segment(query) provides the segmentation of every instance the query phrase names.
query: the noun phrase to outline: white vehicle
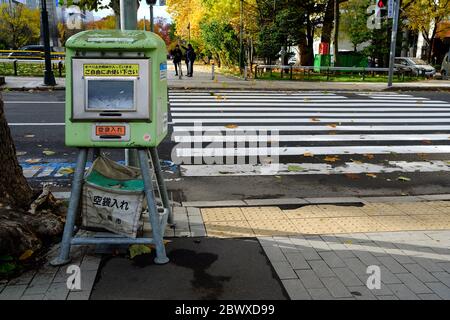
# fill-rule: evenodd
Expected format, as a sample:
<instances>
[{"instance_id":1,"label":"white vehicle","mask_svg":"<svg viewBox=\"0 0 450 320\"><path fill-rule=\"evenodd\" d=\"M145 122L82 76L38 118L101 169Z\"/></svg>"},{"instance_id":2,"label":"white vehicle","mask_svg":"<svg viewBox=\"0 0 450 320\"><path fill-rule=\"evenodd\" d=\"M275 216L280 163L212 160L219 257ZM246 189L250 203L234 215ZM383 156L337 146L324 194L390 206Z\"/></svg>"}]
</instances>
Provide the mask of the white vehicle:
<instances>
[{"instance_id":1,"label":"white vehicle","mask_svg":"<svg viewBox=\"0 0 450 320\"><path fill-rule=\"evenodd\" d=\"M445 78L449 77L450 73L450 52L445 55L441 65L441 69L440 72L443 78Z\"/></svg>"}]
</instances>

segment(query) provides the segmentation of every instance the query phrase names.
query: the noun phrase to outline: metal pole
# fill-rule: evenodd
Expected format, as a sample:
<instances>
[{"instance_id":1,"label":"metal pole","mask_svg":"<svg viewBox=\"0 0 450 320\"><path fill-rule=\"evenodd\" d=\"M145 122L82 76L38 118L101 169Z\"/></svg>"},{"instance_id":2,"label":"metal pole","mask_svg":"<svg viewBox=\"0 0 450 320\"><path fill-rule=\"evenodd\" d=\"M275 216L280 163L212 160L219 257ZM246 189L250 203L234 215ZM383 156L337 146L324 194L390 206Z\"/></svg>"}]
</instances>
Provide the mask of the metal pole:
<instances>
[{"instance_id":1,"label":"metal pole","mask_svg":"<svg viewBox=\"0 0 450 320\"><path fill-rule=\"evenodd\" d=\"M137 30L137 0L120 0L120 28L122 31L127 30ZM138 163L137 154L136 150L132 149L125 149L125 164L131 166L138 167Z\"/></svg>"},{"instance_id":2,"label":"metal pole","mask_svg":"<svg viewBox=\"0 0 450 320\"><path fill-rule=\"evenodd\" d=\"M70 252L72 237L73 235L76 217L80 201L83 180L88 150L87 148L81 148L78 155L77 160L76 167L73 178L72 187L69 205L64 229L63 236L61 243L60 253L58 257L51 261L51 265L56 266L67 264L70 260Z\"/></svg>"},{"instance_id":3,"label":"metal pole","mask_svg":"<svg viewBox=\"0 0 450 320\"><path fill-rule=\"evenodd\" d=\"M388 85L388 87L392 87L393 76L394 62L396 46L396 39L398 27L399 12L400 6L400 0L389 0L391 1L395 1L394 4L394 13L392 30L391 37L390 55L389 64Z\"/></svg>"},{"instance_id":4,"label":"metal pole","mask_svg":"<svg viewBox=\"0 0 450 320\"><path fill-rule=\"evenodd\" d=\"M153 9L153 5L150 5L150 31L153 32L154 32L154 22Z\"/></svg>"},{"instance_id":5,"label":"metal pole","mask_svg":"<svg viewBox=\"0 0 450 320\"><path fill-rule=\"evenodd\" d=\"M152 147L154 148L150 148L150 153L157 180L157 184L158 183L161 196L164 207L168 209L168 220L169 224L173 224L173 216L167 191L159 160L158 152L156 147Z\"/></svg>"},{"instance_id":6,"label":"metal pole","mask_svg":"<svg viewBox=\"0 0 450 320\"><path fill-rule=\"evenodd\" d=\"M240 0L240 40L240 46L239 61L240 71L242 75L244 63L243 58L243 0Z\"/></svg>"},{"instance_id":7,"label":"metal pole","mask_svg":"<svg viewBox=\"0 0 450 320\"><path fill-rule=\"evenodd\" d=\"M337 61L338 51L339 51L338 47L338 43L339 23L339 0L334 0L334 32L333 36L334 38L333 43L334 41L333 54L333 66L337 66L338 65Z\"/></svg>"},{"instance_id":8,"label":"metal pole","mask_svg":"<svg viewBox=\"0 0 450 320\"><path fill-rule=\"evenodd\" d=\"M152 229L153 237L156 249L156 257L153 261L157 264L164 264L170 261L167 258L163 241L163 234L164 230L161 230L161 226L160 217L157 211L154 192L152 183L150 175L149 160L146 149L139 149L138 153L141 170L142 177L144 182L145 193L148 206L149 217Z\"/></svg>"},{"instance_id":9,"label":"metal pole","mask_svg":"<svg viewBox=\"0 0 450 320\"><path fill-rule=\"evenodd\" d=\"M48 18L48 14L46 6L46 0L41 0L41 14L42 26L41 31L43 34L44 50L45 62L44 81L44 85L49 86L55 86L56 84L55 78L52 70L50 50L49 27Z\"/></svg>"}]
</instances>

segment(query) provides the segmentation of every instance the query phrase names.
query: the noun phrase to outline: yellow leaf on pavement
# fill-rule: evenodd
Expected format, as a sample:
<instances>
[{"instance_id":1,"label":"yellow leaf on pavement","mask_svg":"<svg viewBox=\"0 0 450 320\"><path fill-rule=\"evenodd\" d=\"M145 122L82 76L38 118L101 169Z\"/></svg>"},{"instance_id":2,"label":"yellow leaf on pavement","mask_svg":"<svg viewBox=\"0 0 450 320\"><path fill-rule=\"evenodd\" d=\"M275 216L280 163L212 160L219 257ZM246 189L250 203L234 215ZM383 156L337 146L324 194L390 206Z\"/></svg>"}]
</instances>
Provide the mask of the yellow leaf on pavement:
<instances>
[{"instance_id":1,"label":"yellow leaf on pavement","mask_svg":"<svg viewBox=\"0 0 450 320\"><path fill-rule=\"evenodd\" d=\"M309 152L306 152L302 155L305 157L313 157L313 154Z\"/></svg>"},{"instance_id":2,"label":"yellow leaf on pavement","mask_svg":"<svg viewBox=\"0 0 450 320\"><path fill-rule=\"evenodd\" d=\"M374 178L378 177L377 176L377 175L372 173L367 173L366 176Z\"/></svg>"},{"instance_id":3,"label":"yellow leaf on pavement","mask_svg":"<svg viewBox=\"0 0 450 320\"><path fill-rule=\"evenodd\" d=\"M149 246L140 244L134 244L136 245L132 245L129 247L130 257L132 259L137 256L139 255L146 254L151 252L151 248Z\"/></svg>"},{"instance_id":4,"label":"yellow leaf on pavement","mask_svg":"<svg viewBox=\"0 0 450 320\"><path fill-rule=\"evenodd\" d=\"M56 154L54 153L56 152L49 150L46 150L42 151L42 153L48 156Z\"/></svg>"},{"instance_id":5,"label":"yellow leaf on pavement","mask_svg":"<svg viewBox=\"0 0 450 320\"><path fill-rule=\"evenodd\" d=\"M227 128L233 129L238 128L238 125L234 124L228 124L224 126Z\"/></svg>"},{"instance_id":6,"label":"yellow leaf on pavement","mask_svg":"<svg viewBox=\"0 0 450 320\"><path fill-rule=\"evenodd\" d=\"M324 161L331 162L335 162L340 159L339 158L338 156L337 156L326 156L324 159Z\"/></svg>"},{"instance_id":7,"label":"yellow leaf on pavement","mask_svg":"<svg viewBox=\"0 0 450 320\"><path fill-rule=\"evenodd\" d=\"M373 159L374 157L374 155L370 154L364 154L363 156L369 159Z\"/></svg>"},{"instance_id":8,"label":"yellow leaf on pavement","mask_svg":"<svg viewBox=\"0 0 450 320\"><path fill-rule=\"evenodd\" d=\"M311 118L310 120L313 122L320 122L320 120L316 118Z\"/></svg>"},{"instance_id":9,"label":"yellow leaf on pavement","mask_svg":"<svg viewBox=\"0 0 450 320\"><path fill-rule=\"evenodd\" d=\"M329 124L328 126L332 128L336 128L337 124Z\"/></svg>"},{"instance_id":10,"label":"yellow leaf on pavement","mask_svg":"<svg viewBox=\"0 0 450 320\"><path fill-rule=\"evenodd\" d=\"M25 251L19 258L19 260L21 260L22 261L27 259L33 255L34 251L29 249Z\"/></svg>"}]
</instances>

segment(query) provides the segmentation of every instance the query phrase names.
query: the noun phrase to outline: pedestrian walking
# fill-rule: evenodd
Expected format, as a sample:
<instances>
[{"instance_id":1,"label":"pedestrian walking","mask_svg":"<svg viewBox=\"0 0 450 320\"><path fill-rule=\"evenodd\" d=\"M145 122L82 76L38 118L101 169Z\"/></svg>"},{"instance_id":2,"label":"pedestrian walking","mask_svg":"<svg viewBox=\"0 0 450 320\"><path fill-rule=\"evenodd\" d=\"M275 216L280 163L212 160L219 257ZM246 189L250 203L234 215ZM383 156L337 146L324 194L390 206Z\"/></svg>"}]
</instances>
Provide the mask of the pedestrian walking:
<instances>
[{"instance_id":1,"label":"pedestrian walking","mask_svg":"<svg viewBox=\"0 0 450 320\"><path fill-rule=\"evenodd\" d=\"M179 45L178 44L174 47L176 48L172 50L171 54L173 58L173 62L175 66L175 75L178 76L178 73L179 71L180 72L182 76L181 63L183 55ZM180 70L178 71L178 70L178 66Z\"/></svg>"},{"instance_id":2,"label":"pedestrian walking","mask_svg":"<svg viewBox=\"0 0 450 320\"><path fill-rule=\"evenodd\" d=\"M186 47L182 46L186 51L185 56L187 68L187 75L188 77L192 77L193 75L193 67L196 57L195 51L194 50L191 44L187 44L189 45Z\"/></svg>"}]
</instances>

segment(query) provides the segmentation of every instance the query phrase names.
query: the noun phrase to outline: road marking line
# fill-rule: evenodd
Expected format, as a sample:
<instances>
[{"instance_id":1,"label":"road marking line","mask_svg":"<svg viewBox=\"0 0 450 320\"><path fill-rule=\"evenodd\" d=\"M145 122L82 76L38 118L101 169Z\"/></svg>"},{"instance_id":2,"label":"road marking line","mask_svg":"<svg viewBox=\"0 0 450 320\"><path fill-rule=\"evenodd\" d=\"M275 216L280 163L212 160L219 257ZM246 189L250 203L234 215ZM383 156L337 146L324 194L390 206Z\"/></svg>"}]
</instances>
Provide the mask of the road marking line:
<instances>
[{"instance_id":1,"label":"road marking line","mask_svg":"<svg viewBox=\"0 0 450 320\"><path fill-rule=\"evenodd\" d=\"M206 132L213 131L217 132L228 131L257 130L264 130L269 131L269 130L282 132L283 131L422 131L443 130L447 131L450 130L450 125L406 125L402 126L394 125L391 126L387 125L343 125L345 126L337 125L334 129L328 125L319 125L312 126L297 126L293 125L289 126L270 126L264 125L240 126L237 128L228 128L224 126L173 126L173 132L185 132L204 131Z\"/></svg>"},{"instance_id":2,"label":"road marking line","mask_svg":"<svg viewBox=\"0 0 450 320\"><path fill-rule=\"evenodd\" d=\"M355 135L260 135L262 136L248 134L250 135L242 135L242 132L236 132L236 134L216 135L196 135L192 136L176 135L173 136L173 141L178 143L207 142L251 142L272 140L283 141L308 142L311 141L419 141L428 140L432 141L437 140L449 140L450 134L424 134L420 135L414 134L379 134L369 135L365 134Z\"/></svg>"},{"instance_id":3,"label":"road marking line","mask_svg":"<svg viewBox=\"0 0 450 320\"><path fill-rule=\"evenodd\" d=\"M193 119L172 119L173 123L222 123L230 124L235 123L319 123L317 122L324 123L441 123L450 122L450 118L442 118L436 119L432 118L422 119L424 118L417 119L413 118L389 119L390 118L383 119L345 118L330 118L316 117L313 122L310 118L294 118L286 119L282 118L272 119L241 119L237 118L217 119L191 118Z\"/></svg>"},{"instance_id":4,"label":"road marking line","mask_svg":"<svg viewBox=\"0 0 450 320\"><path fill-rule=\"evenodd\" d=\"M221 147L221 148L208 147L204 148L183 148L180 146L175 146L176 155L180 158L189 157L215 157L238 156L285 156L311 154L314 155L330 155L363 154L388 154L392 153L401 154L436 153L450 153L450 145L401 145L397 146L335 146L313 147L282 147L230 148Z\"/></svg>"},{"instance_id":5,"label":"road marking line","mask_svg":"<svg viewBox=\"0 0 450 320\"><path fill-rule=\"evenodd\" d=\"M450 116L450 112L438 113L427 113L423 112L417 113L412 112L394 113L388 113L380 114L380 112L366 113L357 112L349 113L332 113L310 112L287 112L283 113L279 112L253 112L249 113L241 112L219 112L205 112L201 113L183 112L172 112L172 117L194 117L198 116L211 117L228 117L232 116L237 117L289 117L297 116L304 117L337 117L341 116L350 117L381 117L385 118L394 117L446 117Z\"/></svg>"},{"instance_id":6,"label":"road marking line","mask_svg":"<svg viewBox=\"0 0 450 320\"><path fill-rule=\"evenodd\" d=\"M180 165L180 171L183 176L243 176L266 175L306 175L329 174L343 174L350 173L355 174L368 173L421 172L446 172L450 171L449 161L442 161L436 160L427 162L423 161L412 162L400 161L390 161L380 164L347 162L341 165L334 165L323 163L294 163L266 165L252 165L248 164L238 165Z\"/></svg>"},{"instance_id":7,"label":"road marking line","mask_svg":"<svg viewBox=\"0 0 450 320\"><path fill-rule=\"evenodd\" d=\"M212 111L222 112L233 111L306 111L314 111L318 112L329 111L355 111L355 109L351 107L345 107L325 108L317 107L313 108L299 107L222 107L224 108L218 107L171 107L172 115L174 111L179 111L183 112L188 111L199 111L203 112ZM379 112L404 111L416 111L423 110L424 112L437 111L450 111L450 104L449 107L423 108L414 107L382 108L363 108L356 110L360 112L371 111Z\"/></svg>"},{"instance_id":8,"label":"road marking line","mask_svg":"<svg viewBox=\"0 0 450 320\"><path fill-rule=\"evenodd\" d=\"M228 102L219 101L221 102L210 102L180 103L171 101L169 106L186 107L202 107L200 106L209 107L213 106L217 107L238 106L254 106L259 107L288 106L299 107L303 106L332 107L340 107L344 106L349 107L402 107L402 106L409 107L415 106L420 108L433 107L450 107L450 103L446 102L431 101L426 103L415 103L418 101L412 101L408 103L400 103L396 102L388 103L375 102L370 100L364 103L360 102L355 103L355 100L347 100L345 104L331 103L324 103L316 101L314 102L289 102L285 101L282 103L273 104L275 103L259 102L261 103L253 102L237 103L232 101Z\"/></svg>"},{"instance_id":9,"label":"road marking line","mask_svg":"<svg viewBox=\"0 0 450 320\"><path fill-rule=\"evenodd\" d=\"M65 126L65 123L10 123L7 125L12 126Z\"/></svg>"}]
</instances>

